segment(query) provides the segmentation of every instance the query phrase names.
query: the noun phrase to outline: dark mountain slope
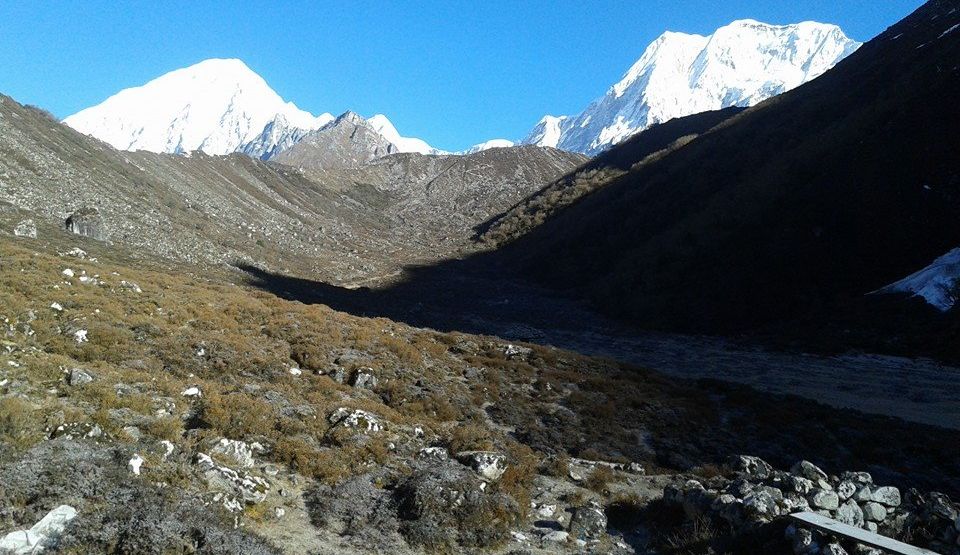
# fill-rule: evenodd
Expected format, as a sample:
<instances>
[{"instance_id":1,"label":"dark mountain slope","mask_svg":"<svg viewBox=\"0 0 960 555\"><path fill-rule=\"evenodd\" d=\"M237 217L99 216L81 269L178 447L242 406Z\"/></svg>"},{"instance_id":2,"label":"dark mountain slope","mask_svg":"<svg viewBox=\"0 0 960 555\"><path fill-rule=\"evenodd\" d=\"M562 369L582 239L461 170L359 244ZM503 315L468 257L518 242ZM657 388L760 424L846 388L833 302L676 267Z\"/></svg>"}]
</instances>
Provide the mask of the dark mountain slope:
<instances>
[{"instance_id":1,"label":"dark mountain slope","mask_svg":"<svg viewBox=\"0 0 960 555\"><path fill-rule=\"evenodd\" d=\"M581 291L610 312L632 320L655 325L719 331L826 311L912 272L960 242L960 107L960 31L947 31L960 22L960 1L933 1L870 42L821 78L736 116L657 161L637 167L558 214L496 256L544 282Z\"/></svg>"},{"instance_id":2,"label":"dark mountain slope","mask_svg":"<svg viewBox=\"0 0 960 555\"><path fill-rule=\"evenodd\" d=\"M684 145L696 137L743 110L737 106L726 109L702 113L675 119L652 127L634 136L617 146L598 155L573 172L550 184L513 206L507 211L487 221L477 229L477 240L490 246L501 245L519 237L544 221L554 213L601 188L636 165L651 162Z\"/></svg>"}]
</instances>

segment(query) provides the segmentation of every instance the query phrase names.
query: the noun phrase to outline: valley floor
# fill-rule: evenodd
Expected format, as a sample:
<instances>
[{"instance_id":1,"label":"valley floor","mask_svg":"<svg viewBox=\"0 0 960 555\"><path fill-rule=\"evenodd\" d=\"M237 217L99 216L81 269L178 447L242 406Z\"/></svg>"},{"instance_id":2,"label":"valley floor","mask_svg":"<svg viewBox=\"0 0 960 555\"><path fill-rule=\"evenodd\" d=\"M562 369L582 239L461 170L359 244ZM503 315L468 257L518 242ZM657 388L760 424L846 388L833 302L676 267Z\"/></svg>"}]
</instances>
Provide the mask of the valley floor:
<instances>
[{"instance_id":1,"label":"valley floor","mask_svg":"<svg viewBox=\"0 0 960 555\"><path fill-rule=\"evenodd\" d=\"M716 337L662 333L628 329L599 315L583 304L498 272L480 271L456 263L443 266L414 270L408 281L381 289L343 289L299 279L272 275L248 268L258 285L282 296L308 302L320 302L355 314L384 316L413 325L449 331L494 335L508 339L550 345L587 355L605 357L656 370L671 376L694 379L713 379L744 384L761 391L802 396L834 407L899 418L923 424L960 429L960 369L927 358L911 358L865 353L826 355L782 351Z\"/></svg>"}]
</instances>

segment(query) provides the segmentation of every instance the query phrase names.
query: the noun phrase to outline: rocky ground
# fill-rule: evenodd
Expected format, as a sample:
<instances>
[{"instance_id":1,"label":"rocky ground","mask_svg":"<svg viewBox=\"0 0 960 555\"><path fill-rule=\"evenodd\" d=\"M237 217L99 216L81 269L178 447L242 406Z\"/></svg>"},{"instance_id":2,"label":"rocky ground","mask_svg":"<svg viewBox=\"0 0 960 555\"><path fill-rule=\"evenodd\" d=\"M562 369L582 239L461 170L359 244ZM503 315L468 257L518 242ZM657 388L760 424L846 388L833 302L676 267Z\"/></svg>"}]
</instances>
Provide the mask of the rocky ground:
<instances>
[{"instance_id":1,"label":"rocky ground","mask_svg":"<svg viewBox=\"0 0 960 555\"><path fill-rule=\"evenodd\" d=\"M438 332L379 318L363 318L231 283L226 275L204 273L40 224L37 234L17 216L4 223L0 247L0 317L3 321L0 385L0 522L4 546L22 550L38 541L58 552L352 553L384 552L681 553L691 524L681 517L668 522L654 518L667 486L733 472L723 464L730 456L750 452L783 467L805 458L831 470L854 468L869 472L877 483L957 495L959 432L825 407L814 402L729 384L685 382L629 365L489 336ZM780 535L777 549L791 550L791 541Z\"/></svg>"}]
</instances>

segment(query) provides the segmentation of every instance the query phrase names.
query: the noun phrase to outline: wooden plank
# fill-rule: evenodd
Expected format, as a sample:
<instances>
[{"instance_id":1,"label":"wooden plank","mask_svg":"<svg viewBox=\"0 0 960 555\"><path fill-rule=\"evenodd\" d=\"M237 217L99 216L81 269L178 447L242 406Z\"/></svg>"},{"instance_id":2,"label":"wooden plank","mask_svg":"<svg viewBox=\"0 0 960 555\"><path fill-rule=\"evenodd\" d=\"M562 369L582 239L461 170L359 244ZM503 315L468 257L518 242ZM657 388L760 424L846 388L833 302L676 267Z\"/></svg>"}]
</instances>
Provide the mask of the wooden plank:
<instances>
[{"instance_id":1,"label":"wooden plank","mask_svg":"<svg viewBox=\"0 0 960 555\"><path fill-rule=\"evenodd\" d=\"M848 525L814 512L800 512L791 514L788 517L801 526L811 527L825 533L849 538L859 543L892 553L903 555L939 555L932 551L916 547L864 529Z\"/></svg>"}]
</instances>

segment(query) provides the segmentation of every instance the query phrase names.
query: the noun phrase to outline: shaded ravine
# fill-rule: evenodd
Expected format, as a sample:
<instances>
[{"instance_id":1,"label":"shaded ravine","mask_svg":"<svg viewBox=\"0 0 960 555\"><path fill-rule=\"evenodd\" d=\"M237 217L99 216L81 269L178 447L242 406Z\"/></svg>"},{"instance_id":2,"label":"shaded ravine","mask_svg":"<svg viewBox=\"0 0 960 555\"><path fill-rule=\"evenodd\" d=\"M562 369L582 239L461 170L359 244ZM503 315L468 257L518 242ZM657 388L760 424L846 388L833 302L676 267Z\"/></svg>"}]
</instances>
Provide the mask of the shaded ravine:
<instances>
[{"instance_id":1,"label":"shaded ravine","mask_svg":"<svg viewBox=\"0 0 960 555\"><path fill-rule=\"evenodd\" d=\"M857 353L830 356L779 351L716 337L662 333L630 329L595 313L586 304L495 271L479 271L452 264L443 269L415 270L416 278L382 289L346 289L318 282L274 274L249 266L239 268L251 276L250 284L291 300L325 304L337 310L370 317L380 316L419 327L497 336L509 340L526 341L575 351L586 355L606 357L656 370L667 375L689 379L709 378L748 385L760 391L797 395L836 407L899 418L924 424L960 429L960 368L945 366L933 360Z\"/></svg>"}]
</instances>

